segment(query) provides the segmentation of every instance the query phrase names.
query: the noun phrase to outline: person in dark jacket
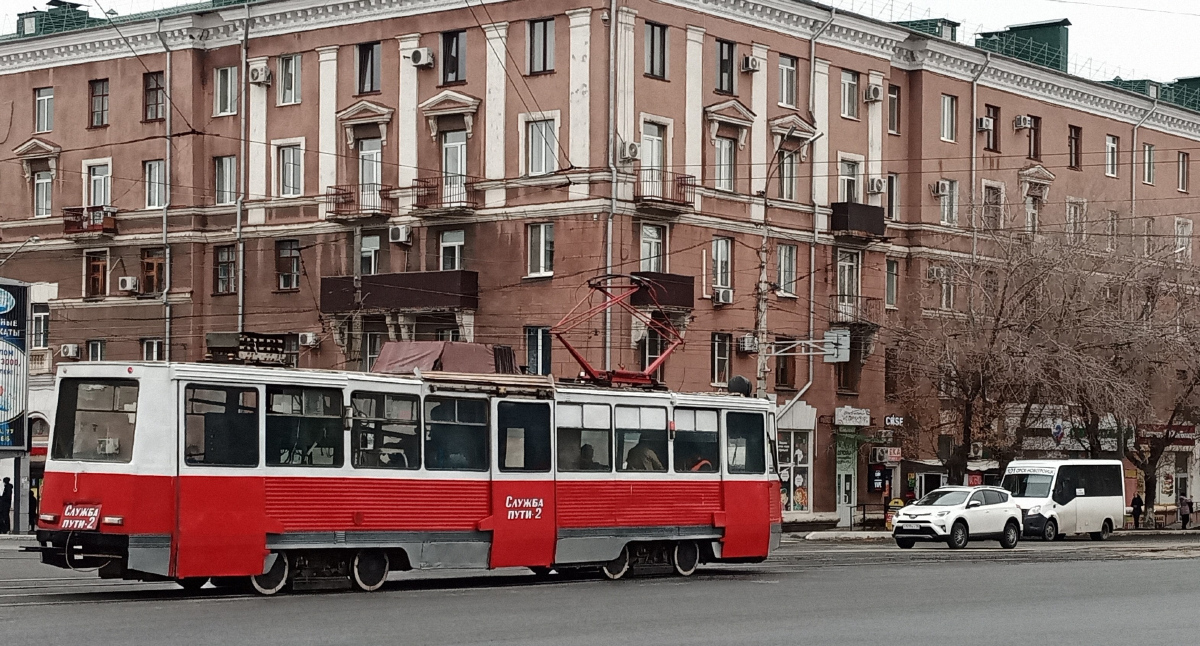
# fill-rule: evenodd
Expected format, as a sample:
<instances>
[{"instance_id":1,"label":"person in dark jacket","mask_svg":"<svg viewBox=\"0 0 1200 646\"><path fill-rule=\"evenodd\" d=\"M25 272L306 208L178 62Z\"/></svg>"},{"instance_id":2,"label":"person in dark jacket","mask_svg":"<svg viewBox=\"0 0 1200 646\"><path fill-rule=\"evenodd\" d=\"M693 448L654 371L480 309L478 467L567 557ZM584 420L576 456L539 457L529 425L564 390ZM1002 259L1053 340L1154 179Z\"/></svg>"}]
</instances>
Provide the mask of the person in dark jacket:
<instances>
[{"instance_id":1,"label":"person in dark jacket","mask_svg":"<svg viewBox=\"0 0 1200 646\"><path fill-rule=\"evenodd\" d=\"M0 534L5 534L10 533L11 529L10 514L13 497L13 487L9 477L3 477L3 488L0 492Z\"/></svg>"},{"instance_id":2,"label":"person in dark jacket","mask_svg":"<svg viewBox=\"0 0 1200 646\"><path fill-rule=\"evenodd\" d=\"M1135 529L1139 529L1142 514L1144 506L1144 502L1140 495L1136 493L1131 502L1133 520Z\"/></svg>"}]
</instances>

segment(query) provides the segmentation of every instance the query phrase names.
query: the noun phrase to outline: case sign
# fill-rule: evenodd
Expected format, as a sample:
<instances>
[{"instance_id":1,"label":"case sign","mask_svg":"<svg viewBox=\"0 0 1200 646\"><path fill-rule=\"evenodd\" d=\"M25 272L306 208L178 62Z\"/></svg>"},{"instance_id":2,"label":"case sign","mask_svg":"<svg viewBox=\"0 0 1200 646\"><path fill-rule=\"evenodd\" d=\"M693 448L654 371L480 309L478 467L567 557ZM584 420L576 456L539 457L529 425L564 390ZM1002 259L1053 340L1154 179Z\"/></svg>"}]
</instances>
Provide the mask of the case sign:
<instances>
[{"instance_id":1,"label":"case sign","mask_svg":"<svg viewBox=\"0 0 1200 646\"><path fill-rule=\"evenodd\" d=\"M27 449L26 426L27 340L28 285L0 280L0 448L11 449Z\"/></svg>"}]
</instances>

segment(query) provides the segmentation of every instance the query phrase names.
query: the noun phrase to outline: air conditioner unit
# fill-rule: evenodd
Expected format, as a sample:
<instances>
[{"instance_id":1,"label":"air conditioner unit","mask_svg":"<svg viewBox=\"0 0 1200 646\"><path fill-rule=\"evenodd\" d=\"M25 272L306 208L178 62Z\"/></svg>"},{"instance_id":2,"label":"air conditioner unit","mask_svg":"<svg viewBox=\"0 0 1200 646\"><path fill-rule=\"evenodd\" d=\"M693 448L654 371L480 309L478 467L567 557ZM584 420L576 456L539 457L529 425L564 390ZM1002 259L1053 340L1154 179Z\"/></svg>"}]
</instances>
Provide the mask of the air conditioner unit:
<instances>
[{"instance_id":1,"label":"air conditioner unit","mask_svg":"<svg viewBox=\"0 0 1200 646\"><path fill-rule=\"evenodd\" d=\"M759 58L748 55L743 57L741 71L751 73L757 72L761 70L762 62Z\"/></svg>"},{"instance_id":2,"label":"air conditioner unit","mask_svg":"<svg viewBox=\"0 0 1200 646\"><path fill-rule=\"evenodd\" d=\"M78 344L62 344L60 347L60 356L67 358L79 358L80 354L80 349Z\"/></svg>"},{"instance_id":3,"label":"air conditioner unit","mask_svg":"<svg viewBox=\"0 0 1200 646\"><path fill-rule=\"evenodd\" d=\"M303 332L298 334L298 342L300 346L307 347L316 347L320 345L320 339L316 333L310 332Z\"/></svg>"},{"instance_id":4,"label":"air conditioner unit","mask_svg":"<svg viewBox=\"0 0 1200 646\"><path fill-rule=\"evenodd\" d=\"M139 292L139 281L137 277L127 276L122 276L118 278L118 290L126 292Z\"/></svg>"},{"instance_id":5,"label":"air conditioner unit","mask_svg":"<svg viewBox=\"0 0 1200 646\"><path fill-rule=\"evenodd\" d=\"M929 186L934 197L939 197L948 196L951 191L951 182L948 180L939 180Z\"/></svg>"},{"instance_id":6,"label":"air conditioner unit","mask_svg":"<svg viewBox=\"0 0 1200 646\"><path fill-rule=\"evenodd\" d=\"M410 55L411 64L417 67L432 67L434 64L434 55L429 48L422 47L413 49Z\"/></svg>"},{"instance_id":7,"label":"air conditioner unit","mask_svg":"<svg viewBox=\"0 0 1200 646\"><path fill-rule=\"evenodd\" d=\"M1033 118L1026 115L1017 115L1014 119L1013 124L1015 130L1029 129L1033 127Z\"/></svg>"},{"instance_id":8,"label":"air conditioner unit","mask_svg":"<svg viewBox=\"0 0 1200 646\"><path fill-rule=\"evenodd\" d=\"M887 183L885 179L881 177L874 177L869 179L867 188L868 193L875 194L880 194L885 192Z\"/></svg>"},{"instance_id":9,"label":"air conditioner unit","mask_svg":"<svg viewBox=\"0 0 1200 646\"><path fill-rule=\"evenodd\" d=\"M640 155L640 144L637 142L621 142L619 148L619 156L622 161L628 161L637 160Z\"/></svg>"},{"instance_id":10,"label":"air conditioner unit","mask_svg":"<svg viewBox=\"0 0 1200 646\"><path fill-rule=\"evenodd\" d=\"M738 343L738 352L752 354L757 353L759 349L759 344L757 336L751 333L748 333L739 338Z\"/></svg>"},{"instance_id":11,"label":"air conditioner unit","mask_svg":"<svg viewBox=\"0 0 1200 646\"><path fill-rule=\"evenodd\" d=\"M409 244L411 241L411 226L407 225L397 225L389 227L388 238L390 243Z\"/></svg>"},{"instance_id":12,"label":"air conditioner unit","mask_svg":"<svg viewBox=\"0 0 1200 646\"><path fill-rule=\"evenodd\" d=\"M882 85L870 84L864 89L863 96L864 102L879 102L883 100L884 93Z\"/></svg>"},{"instance_id":13,"label":"air conditioner unit","mask_svg":"<svg viewBox=\"0 0 1200 646\"><path fill-rule=\"evenodd\" d=\"M722 288L714 287L712 297L714 304L724 305L725 304L731 304L733 300L733 290L729 288Z\"/></svg>"},{"instance_id":14,"label":"air conditioner unit","mask_svg":"<svg viewBox=\"0 0 1200 646\"><path fill-rule=\"evenodd\" d=\"M976 124L977 131L993 131L995 127L994 119L991 117L977 117Z\"/></svg>"},{"instance_id":15,"label":"air conditioner unit","mask_svg":"<svg viewBox=\"0 0 1200 646\"><path fill-rule=\"evenodd\" d=\"M248 68L248 79L250 83L258 85L270 85L272 81L272 74L269 68L264 65L259 65Z\"/></svg>"},{"instance_id":16,"label":"air conditioner unit","mask_svg":"<svg viewBox=\"0 0 1200 646\"><path fill-rule=\"evenodd\" d=\"M871 454L871 462L876 463L884 463L888 462L888 447L873 447Z\"/></svg>"},{"instance_id":17,"label":"air conditioner unit","mask_svg":"<svg viewBox=\"0 0 1200 646\"><path fill-rule=\"evenodd\" d=\"M974 459L980 459L983 457L984 449L982 442L973 442L970 447L969 454L969 458Z\"/></svg>"}]
</instances>

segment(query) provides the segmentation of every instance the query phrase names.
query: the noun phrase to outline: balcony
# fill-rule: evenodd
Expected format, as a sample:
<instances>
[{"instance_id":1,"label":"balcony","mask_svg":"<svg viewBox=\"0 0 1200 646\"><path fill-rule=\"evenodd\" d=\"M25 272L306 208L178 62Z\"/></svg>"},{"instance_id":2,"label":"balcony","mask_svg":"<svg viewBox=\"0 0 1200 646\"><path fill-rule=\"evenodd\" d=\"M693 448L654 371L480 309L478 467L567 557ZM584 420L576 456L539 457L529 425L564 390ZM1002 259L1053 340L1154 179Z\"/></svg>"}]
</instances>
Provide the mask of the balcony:
<instances>
[{"instance_id":1,"label":"balcony","mask_svg":"<svg viewBox=\"0 0 1200 646\"><path fill-rule=\"evenodd\" d=\"M642 168L635 183L634 200L639 210L644 213L670 215L693 211L695 202L696 176L670 172L655 168Z\"/></svg>"},{"instance_id":2,"label":"balcony","mask_svg":"<svg viewBox=\"0 0 1200 646\"><path fill-rule=\"evenodd\" d=\"M660 307L666 310L692 310L694 306L694 284L695 280L694 276L655 272L635 272L631 275L644 281L641 288L631 296L630 303L636 307Z\"/></svg>"},{"instance_id":3,"label":"balcony","mask_svg":"<svg viewBox=\"0 0 1200 646\"><path fill-rule=\"evenodd\" d=\"M884 208L865 204L850 202L839 202L830 204L832 211L830 228L835 236L867 239L884 238L886 225Z\"/></svg>"},{"instance_id":4,"label":"balcony","mask_svg":"<svg viewBox=\"0 0 1200 646\"><path fill-rule=\"evenodd\" d=\"M390 196L395 187L374 183L367 184L329 186L325 197L327 218L333 220L350 221L389 217L396 214L396 200Z\"/></svg>"},{"instance_id":5,"label":"balcony","mask_svg":"<svg viewBox=\"0 0 1200 646\"><path fill-rule=\"evenodd\" d=\"M409 312L470 310L477 309L479 300L478 272L453 271L411 272L361 276L361 303L355 302L354 276L323 277L321 283L321 297L320 308L322 313L345 313L363 310L374 311L404 311Z\"/></svg>"},{"instance_id":6,"label":"balcony","mask_svg":"<svg viewBox=\"0 0 1200 646\"><path fill-rule=\"evenodd\" d=\"M117 229L115 217L116 211L115 207L109 206L87 206L83 207L64 207L62 210L64 222L63 235L76 239L92 239L110 237L116 235Z\"/></svg>"},{"instance_id":7,"label":"balcony","mask_svg":"<svg viewBox=\"0 0 1200 646\"><path fill-rule=\"evenodd\" d=\"M481 192L473 188L477 178L460 175L439 175L439 176L416 179L412 186L415 215L446 215L470 213L481 206Z\"/></svg>"},{"instance_id":8,"label":"balcony","mask_svg":"<svg viewBox=\"0 0 1200 646\"><path fill-rule=\"evenodd\" d=\"M829 301L829 319L831 326L843 327L847 326L854 327L860 326L874 329L880 327L883 321L883 314L882 299L865 297L853 294L832 294Z\"/></svg>"}]
</instances>

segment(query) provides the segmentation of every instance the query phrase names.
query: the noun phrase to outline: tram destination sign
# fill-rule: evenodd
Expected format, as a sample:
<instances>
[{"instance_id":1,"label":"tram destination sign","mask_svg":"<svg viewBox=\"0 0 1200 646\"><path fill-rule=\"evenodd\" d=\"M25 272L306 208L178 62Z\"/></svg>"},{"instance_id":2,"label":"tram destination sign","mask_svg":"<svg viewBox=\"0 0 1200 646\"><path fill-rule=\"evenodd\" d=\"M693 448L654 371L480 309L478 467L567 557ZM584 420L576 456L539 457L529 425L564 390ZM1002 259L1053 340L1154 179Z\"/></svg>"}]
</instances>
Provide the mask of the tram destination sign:
<instances>
[{"instance_id":1,"label":"tram destination sign","mask_svg":"<svg viewBox=\"0 0 1200 646\"><path fill-rule=\"evenodd\" d=\"M29 288L27 284L0 278L0 449L13 449L22 450L27 448L26 426L27 386L27 344Z\"/></svg>"}]
</instances>

